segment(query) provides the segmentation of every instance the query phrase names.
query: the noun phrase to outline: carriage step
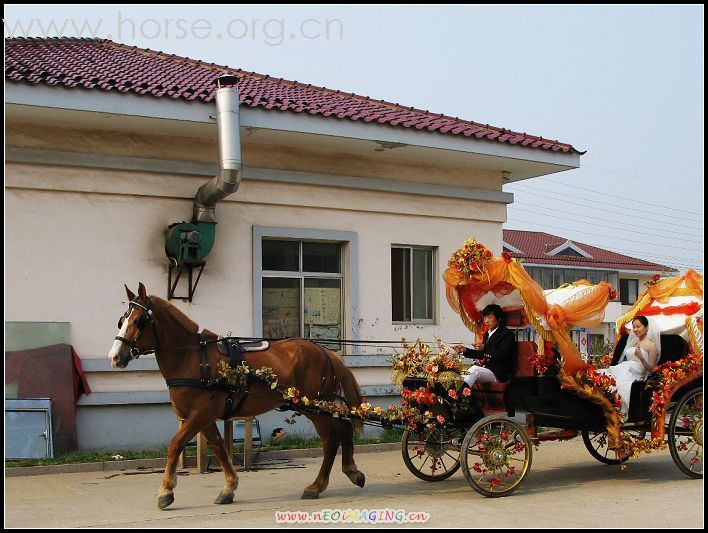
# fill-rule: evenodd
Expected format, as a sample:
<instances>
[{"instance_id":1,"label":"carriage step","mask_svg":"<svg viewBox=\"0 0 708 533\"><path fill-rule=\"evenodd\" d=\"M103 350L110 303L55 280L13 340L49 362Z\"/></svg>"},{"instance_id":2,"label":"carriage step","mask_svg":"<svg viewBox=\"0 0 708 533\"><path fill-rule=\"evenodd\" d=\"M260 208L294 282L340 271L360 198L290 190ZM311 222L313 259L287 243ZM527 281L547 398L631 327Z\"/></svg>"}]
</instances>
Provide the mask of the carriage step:
<instances>
[{"instance_id":1,"label":"carriage step","mask_svg":"<svg viewBox=\"0 0 708 533\"><path fill-rule=\"evenodd\" d=\"M535 444L539 442L558 440L559 441L565 440L569 440L578 436L579 431L575 430L560 430L558 431L546 432L538 434L534 437L531 437L532 442Z\"/></svg>"}]
</instances>

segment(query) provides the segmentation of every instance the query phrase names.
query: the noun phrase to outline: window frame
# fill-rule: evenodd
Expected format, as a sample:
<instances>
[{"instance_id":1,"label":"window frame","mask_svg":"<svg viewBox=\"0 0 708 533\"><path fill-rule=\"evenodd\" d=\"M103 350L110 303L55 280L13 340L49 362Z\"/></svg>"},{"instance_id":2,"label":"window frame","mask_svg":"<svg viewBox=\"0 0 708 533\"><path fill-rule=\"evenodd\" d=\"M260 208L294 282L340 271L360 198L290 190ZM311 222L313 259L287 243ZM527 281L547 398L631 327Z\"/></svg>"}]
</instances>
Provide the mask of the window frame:
<instances>
[{"instance_id":1,"label":"window frame","mask_svg":"<svg viewBox=\"0 0 708 533\"><path fill-rule=\"evenodd\" d=\"M324 279L341 279L341 339L357 339L359 327L358 282L358 233L345 231L253 226L252 239L252 268L253 282L252 289L253 311L253 336L259 338L263 337L263 307L262 294L264 277L295 278L300 280L300 333L304 334L304 286L306 278ZM328 242L340 244L340 273L303 272L302 241L309 242ZM300 241L299 250L299 271L262 270L262 246L263 240L291 240ZM358 347L352 347L350 351L355 355L359 352Z\"/></svg>"},{"instance_id":2,"label":"window frame","mask_svg":"<svg viewBox=\"0 0 708 533\"><path fill-rule=\"evenodd\" d=\"M437 264L438 246L401 244L392 243L389 250L398 249L410 250L409 273L410 280L409 309L411 317L409 321L403 321L393 320L393 287L390 285L391 303L391 321L392 325L436 325L438 316L438 289L436 281L438 268ZM431 275L430 279L431 285L430 289L431 307L432 318L416 318L413 316L414 312L413 295L415 290L413 272L414 267L413 254L413 250L421 250L431 252L430 265L430 271ZM391 262L390 269L390 273L393 274L393 265Z\"/></svg>"}]
</instances>

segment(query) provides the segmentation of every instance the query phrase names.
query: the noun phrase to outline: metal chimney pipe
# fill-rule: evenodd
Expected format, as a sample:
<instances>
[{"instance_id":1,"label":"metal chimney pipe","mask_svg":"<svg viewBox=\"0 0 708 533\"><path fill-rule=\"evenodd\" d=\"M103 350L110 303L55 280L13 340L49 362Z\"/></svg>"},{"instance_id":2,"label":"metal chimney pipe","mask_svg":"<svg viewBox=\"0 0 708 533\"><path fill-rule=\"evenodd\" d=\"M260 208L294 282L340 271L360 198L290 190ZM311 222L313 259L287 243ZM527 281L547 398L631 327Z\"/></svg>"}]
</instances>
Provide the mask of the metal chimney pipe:
<instances>
[{"instance_id":1,"label":"metal chimney pipe","mask_svg":"<svg viewBox=\"0 0 708 533\"><path fill-rule=\"evenodd\" d=\"M216 203L237 190L240 183L242 170L240 136L239 103L239 92L236 86L239 80L238 76L228 75L217 78L216 106L220 162L218 175L200 187L195 197L193 207L193 222L204 222L215 223L215 209Z\"/></svg>"}]
</instances>

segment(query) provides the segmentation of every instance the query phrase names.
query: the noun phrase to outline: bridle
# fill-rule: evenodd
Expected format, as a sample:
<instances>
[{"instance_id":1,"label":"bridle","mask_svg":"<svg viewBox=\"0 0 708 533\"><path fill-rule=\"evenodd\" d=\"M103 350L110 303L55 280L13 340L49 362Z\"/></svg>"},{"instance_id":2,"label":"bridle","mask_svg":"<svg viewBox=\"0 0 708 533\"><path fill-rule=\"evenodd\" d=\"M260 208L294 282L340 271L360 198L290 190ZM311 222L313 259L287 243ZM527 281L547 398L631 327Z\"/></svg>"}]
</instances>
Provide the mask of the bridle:
<instances>
[{"instance_id":1,"label":"bridle","mask_svg":"<svg viewBox=\"0 0 708 533\"><path fill-rule=\"evenodd\" d=\"M122 327L123 321L130 316L134 308L141 309L141 314L135 323L138 330L138 334L132 342L122 336L116 336L115 339L120 341L130 347L130 360L137 359L142 355L155 353L156 349L142 350L138 345L138 341L144 330L148 325L154 325L152 306L152 302L148 298L146 306L141 305L136 301L129 302L129 308L119 321L119 328Z\"/></svg>"}]
</instances>

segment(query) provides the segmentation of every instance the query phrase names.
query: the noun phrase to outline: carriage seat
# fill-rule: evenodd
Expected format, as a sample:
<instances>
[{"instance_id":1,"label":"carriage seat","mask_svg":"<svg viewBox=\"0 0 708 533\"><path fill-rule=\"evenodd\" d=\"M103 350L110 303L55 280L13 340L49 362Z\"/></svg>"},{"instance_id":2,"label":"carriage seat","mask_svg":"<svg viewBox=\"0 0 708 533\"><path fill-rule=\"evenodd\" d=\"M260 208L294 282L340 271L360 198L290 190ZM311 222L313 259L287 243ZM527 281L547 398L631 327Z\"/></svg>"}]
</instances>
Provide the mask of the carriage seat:
<instances>
[{"instance_id":1,"label":"carriage seat","mask_svg":"<svg viewBox=\"0 0 708 533\"><path fill-rule=\"evenodd\" d=\"M504 394L507 386L507 382L499 382L497 383L475 383L471 390L480 407L485 411L506 411L506 407L504 401ZM517 341L517 355L515 368L512 377L526 377L534 375L534 370L529 357L537 353L537 346L535 342L531 341Z\"/></svg>"},{"instance_id":2,"label":"carriage seat","mask_svg":"<svg viewBox=\"0 0 708 533\"><path fill-rule=\"evenodd\" d=\"M636 422L645 421L651 403L652 387L647 387L647 383L650 381L653 374L650 374L646 381L637 381L632 384L629 406L628 422ZM660 334L661 354L658 365L668 362L675 362L687 356L689 351L689 345L680 335L672 334ZM626 346L629 337L625 335L618 342L615 348L613 355L612 365L616 365Z\"/></svg>"}]
</instances>

